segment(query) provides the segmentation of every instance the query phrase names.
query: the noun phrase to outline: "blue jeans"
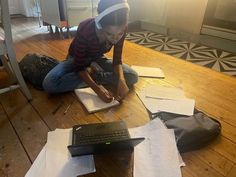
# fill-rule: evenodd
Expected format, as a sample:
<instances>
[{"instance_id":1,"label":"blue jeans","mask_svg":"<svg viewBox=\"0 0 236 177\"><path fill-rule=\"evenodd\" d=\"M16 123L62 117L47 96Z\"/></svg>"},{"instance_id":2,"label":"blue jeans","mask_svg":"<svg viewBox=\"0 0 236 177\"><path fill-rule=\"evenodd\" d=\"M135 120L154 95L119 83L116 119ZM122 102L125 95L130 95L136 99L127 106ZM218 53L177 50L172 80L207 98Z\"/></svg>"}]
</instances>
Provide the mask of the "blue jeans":
<instances>
[{"instance_id":1,"label":"blue jeans","mask_svg":"<svg viewBox=\"0 0 236 177\"><path fill-rule=\"evenodd\" d=\"M77 88L81 88L89 86L80 78L79 74L74 71L74 59L71 57L67 57L69 58L60 63L49 72L46 76L43 82L43 87L46 92L51 93L60 93L65 92L72 91ZM114 72L113 67L112 60L103 57L96 60L95 60L101 67L101 68L105 71L98 74L95 76L97 84L106 84L117 85L118 81L118 79L115 73ZM127 65L126 64L122 64L122 66L126 82L128 86L130 86L134 84L138 81L138 76L136 72Z\"/></svg>"}]
</instances>

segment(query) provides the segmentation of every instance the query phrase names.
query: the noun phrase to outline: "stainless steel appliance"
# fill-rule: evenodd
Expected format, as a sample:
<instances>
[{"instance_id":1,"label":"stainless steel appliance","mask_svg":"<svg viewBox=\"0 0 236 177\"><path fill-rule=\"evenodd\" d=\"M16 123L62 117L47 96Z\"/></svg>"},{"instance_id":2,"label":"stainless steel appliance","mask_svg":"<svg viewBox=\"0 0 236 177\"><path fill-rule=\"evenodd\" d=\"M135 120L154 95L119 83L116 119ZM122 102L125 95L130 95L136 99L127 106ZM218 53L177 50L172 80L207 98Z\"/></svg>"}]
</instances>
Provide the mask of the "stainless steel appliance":
<instances>
[{"instance_id":1,"label":"stainless steel appliance","mask_svg":"<svg viewBox=\"0 0 236 177\"><path fill-rule=\"evenodd\" d=\"M236 0L209 0L207 6L201 31L201 34L205 34L215 36L226 39L235 40L236 42Z\"/></svg>"}]
</instances>

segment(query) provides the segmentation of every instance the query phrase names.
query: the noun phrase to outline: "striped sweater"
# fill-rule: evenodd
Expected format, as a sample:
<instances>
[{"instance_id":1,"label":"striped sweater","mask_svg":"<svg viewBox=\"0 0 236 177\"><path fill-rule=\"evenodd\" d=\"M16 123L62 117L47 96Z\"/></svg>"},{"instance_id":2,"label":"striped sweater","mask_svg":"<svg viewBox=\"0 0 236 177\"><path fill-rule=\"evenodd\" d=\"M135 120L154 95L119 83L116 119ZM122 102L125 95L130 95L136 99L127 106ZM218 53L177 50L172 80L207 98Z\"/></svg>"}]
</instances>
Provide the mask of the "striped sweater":
<instances>
[{"instance_id":1,"label":"striped sweater","mask_svg":"<svg viewBox=\"0 0 236 177\"><path fill-rule=\"evenodd\" d=\"M94 18L90 18L80 23L78 27L76 37L75 37L70 45L68 54L74 58L76 71L81 71L83 70L90 65L90 63L98 58L102 57L105 53L109 52L113 46L112 44L102 43L100 43L95 31L95 22ZM122 62L121 58L123 45L126 34L124 33L123 37L119 40L117 44L114 45L113 60L113 65L122 64Z\"/></svg>"}]
</instances>

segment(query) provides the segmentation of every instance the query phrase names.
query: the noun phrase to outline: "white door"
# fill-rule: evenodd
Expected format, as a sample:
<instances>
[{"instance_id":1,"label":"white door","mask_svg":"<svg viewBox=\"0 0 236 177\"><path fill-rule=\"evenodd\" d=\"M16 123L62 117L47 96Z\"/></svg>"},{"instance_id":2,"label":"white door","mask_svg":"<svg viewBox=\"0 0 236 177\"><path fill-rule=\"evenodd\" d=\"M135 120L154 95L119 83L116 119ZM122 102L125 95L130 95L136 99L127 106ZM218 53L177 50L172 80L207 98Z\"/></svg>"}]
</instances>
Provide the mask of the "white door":
<instances>
[{"instance_id":1,"label":"white door","mask_svg":"<svg viewBox=\"0 0 236 177\"><path fill-rule=\"evenodd\" d=\"M9 6L9 10L11 15L14 14L21 14L21 10L20 6L21 8L20 0L8 0Z\"/></svg>"}]
</instances>

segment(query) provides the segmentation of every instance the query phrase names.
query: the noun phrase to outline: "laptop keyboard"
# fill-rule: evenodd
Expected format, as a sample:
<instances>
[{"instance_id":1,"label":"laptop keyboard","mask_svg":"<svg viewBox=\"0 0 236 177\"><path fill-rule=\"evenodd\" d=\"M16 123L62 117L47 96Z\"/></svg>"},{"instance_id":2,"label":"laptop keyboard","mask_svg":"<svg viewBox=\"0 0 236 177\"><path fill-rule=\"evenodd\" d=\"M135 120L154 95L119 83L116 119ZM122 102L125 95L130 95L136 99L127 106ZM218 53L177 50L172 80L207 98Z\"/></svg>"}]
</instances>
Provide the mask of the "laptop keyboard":
<instances>
[{"instance_id":1,"label":"laptop keyboard","mask_svg":"<svg viewBox=\"0 0 236 177\"><path fill-rule=\"evenodd\" d=\"M78 145L89 144L106 143L112 142L113 141L124 140L130 138L127 129L115 130L114 132L107 134L94 134L93 132L84 134L79 134L79 132L76 136L76 142Z\"/></svg>"}]
</instances>

